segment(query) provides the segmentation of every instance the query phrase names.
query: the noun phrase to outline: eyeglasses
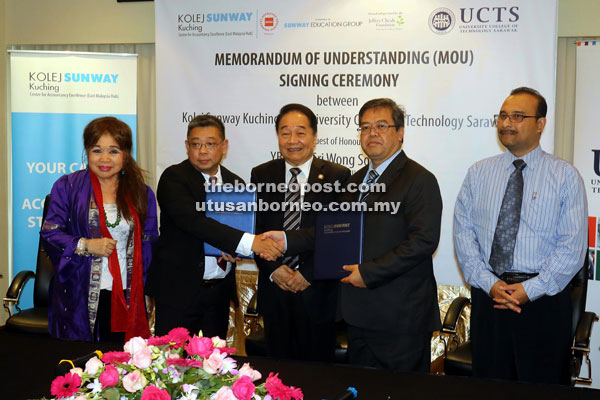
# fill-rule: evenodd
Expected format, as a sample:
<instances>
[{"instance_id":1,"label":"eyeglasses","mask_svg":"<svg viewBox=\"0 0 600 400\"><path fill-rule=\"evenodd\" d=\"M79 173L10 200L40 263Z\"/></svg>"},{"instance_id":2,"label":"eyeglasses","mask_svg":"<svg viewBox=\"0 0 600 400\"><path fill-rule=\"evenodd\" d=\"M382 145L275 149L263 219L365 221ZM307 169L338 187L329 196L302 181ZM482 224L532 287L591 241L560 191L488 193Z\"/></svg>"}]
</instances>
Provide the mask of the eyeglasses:
<instances>
[{"instance_id":1,"label":"eyeglasses","mask_svg":"<svg viewBox=\"0 0 600 400\"><path fill-rule=\"evenodd\" d=\"M222 142L209 142L205 143L197 142L190 142L189 145L192 149L196 150L200 150L203 146L209 151L215 150Z\"/></svg>"},{"instance_id":2,"label":"eyeglasses","mask_svg":"<svg viewBox=\"0 0 600 400\"><path fill-rule=\"evenodd\" d=\"M494 118L497 123L505 121L507 118L513 123L518 123L522 122L525 118L535 118L537 119L541 117L535 116L531 116L520 114L513 114L501 113L499 114L494 115Z\"/></svg>"},{"instance_id":3,"label":"eyeglasses","mask_svg":"<svg viewBox=\"0 0 600 400\"><path fill-rule=\"evenodd\" d=\"M372 130L376 132L377 133L382 133L387 132L387 130L391 127L396 127L395 125L391 125L383 122L379 122L374 125L367 124L359 126L357 130L361 135L365 135L369 134Z\"/></svg>"}]
</instances>

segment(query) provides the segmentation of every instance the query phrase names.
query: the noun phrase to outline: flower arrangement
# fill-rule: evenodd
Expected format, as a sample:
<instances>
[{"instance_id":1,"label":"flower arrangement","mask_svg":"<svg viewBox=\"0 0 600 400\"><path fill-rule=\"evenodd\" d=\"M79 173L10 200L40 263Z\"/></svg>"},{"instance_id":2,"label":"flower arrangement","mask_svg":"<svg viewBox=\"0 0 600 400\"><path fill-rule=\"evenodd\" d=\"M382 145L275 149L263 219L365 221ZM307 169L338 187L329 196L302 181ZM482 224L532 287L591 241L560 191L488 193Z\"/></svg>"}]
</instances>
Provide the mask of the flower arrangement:
<instances>
[{"instance_id":1,"label":"flower arrangement","mask_svg":"<svg viewBox=\"0 0 600 400\"><path fill-rule=\"evenodd\" d=\"M100 358L95 356L87 361L84 368L73 368L66 375L55 378L51 385L51 394L58 399L81 400L91 399L124 400L168 400L172 399L191 400L298 400L304 398L301 389L284 385L277 374L270 373L265 382L259 385L254 383L263 377L247 363L238 369L236 361L228 356L236 351L226 347L226 342L218 337L208 338L195 335L191 338L186 328L175 328L164 336L145 339L138 337L130 339L124 346L124 351L105 352Z\"/></svg>"}]
</instances>

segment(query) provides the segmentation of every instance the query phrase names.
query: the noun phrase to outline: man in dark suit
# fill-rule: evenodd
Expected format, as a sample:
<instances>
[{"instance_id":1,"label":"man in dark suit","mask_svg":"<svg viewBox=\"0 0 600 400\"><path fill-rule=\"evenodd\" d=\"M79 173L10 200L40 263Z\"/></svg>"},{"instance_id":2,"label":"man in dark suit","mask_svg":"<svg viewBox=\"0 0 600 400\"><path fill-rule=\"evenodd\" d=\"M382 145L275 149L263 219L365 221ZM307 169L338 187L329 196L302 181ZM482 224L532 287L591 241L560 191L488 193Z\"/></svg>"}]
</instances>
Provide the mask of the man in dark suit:
<instances>
[{"instance_id":1,"label":"man in dark suit","mask_svg":"<svg viewBox=\"0 0 600 400\"><path fill-rule=\"evenodd\" d=\"M342 279L341 298L342 315L348 324L348 349L351 363L398 371L429 372L431 333L441 327L436 284L433 272L432 256L439 242L442 202L438 184L433 174L411 159L401 150L404 134L404 113L392 99L369 100L359 111L361 146L370 159L370 163L348 179L348 189L365 184L385 184L385 192L350 193L347 189L341 200L349 202L363 201L368 208L364 214L362 263L343 266L351 275ZM314 231L287 232L287 255L309 248ZM399 206L396 212L372 211L375 203ZM270 238L281 239L274 233L269 233Z\"/></svg>"},{"instance_id":2,"label":"man in dark suit","mask_svg":"<svg viewBox=\"0 0 600 400\"><path fill-rule=\"evenodd\" d=\"M232 263L236 259L226 254L237 254L250 255L252 251L269 255L273 260L281 254L277 245L272 240L262 240L257 236L237 230L205 216L205 212L196 208L206 201L205 182L217 184L243 182L241 178L220 165L228 146L223 123L215 117L208 115L201 115L194 118L188 125L186 145L188 159L164 170L158 185L157 197L161 212L160 236L155 249L146 287L146 292L156 300L156 315L155 330L157 335L164 335L174 327L185 327L193 334L203 331L204 336L219 336L224 339L227 333L230 299L237 305L237 295ZM204 255L204 241L227 253L218 258Z\"/></svg>"},{"instance_id":3,"label":"man in dark suit","mask_svg":"<svg viewBox=\"0 0 600 400\"><path fill-rule=\"evenodd\" d=\"M257 260L259 271L258 296L258 307L264 319L268 356L279 358L332 361L335 342L335 318L338 281L313 281L312 276L313 265L312 252L307 252L298 257L281 259L276 262ZM313 153L317 142L317 118L309 108L299 104L288 104L282 108L276 119L276 129L280 152L283 158L269 161L252 169L251 180L254 184L274 183L279 184L287 183L293 192L293 181L300 185L332 185L337 181L341 188L351 173L346 167L314 157ZM275 230L313 227L315 214L304 208L297 214L271 211L259 212L256 219L256 232ZM296 199L298 203L307 205L318 202L325 205L334 200L335 194L333 190L329 193L317 193L311 190L298 193ZM291 203L290 192L268 192L259 188L258 197L259 201L275 204Z\"/></svg>"}]
</instances>

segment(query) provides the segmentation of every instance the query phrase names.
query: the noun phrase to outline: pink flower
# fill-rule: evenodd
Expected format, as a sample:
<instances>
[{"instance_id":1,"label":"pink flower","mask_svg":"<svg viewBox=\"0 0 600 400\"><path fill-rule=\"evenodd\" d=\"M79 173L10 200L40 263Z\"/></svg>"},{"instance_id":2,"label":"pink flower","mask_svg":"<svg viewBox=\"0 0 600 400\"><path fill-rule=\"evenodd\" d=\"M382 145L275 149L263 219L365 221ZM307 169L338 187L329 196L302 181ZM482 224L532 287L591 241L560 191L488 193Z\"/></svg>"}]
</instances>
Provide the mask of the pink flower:
<instances>
[{"instance_id":1,"label":"pink flower","mask_svg":"<svg viewBox=\"0 0 600 400\"><path fill-rule=\"evenodd\" d=\"M64 377L58 377L54 379L51 385L51 394L59 398L64 398L73 396L77 392L82 381L80 376L76 374L71 373L67 373Z\"/></svg>"},{"instance_id":2,"label":"pink flower","mask_svg":"<svg viewBox=\"0 0 600 400\"><path fill-rule=\"evenodd\" d=\"M117 369L112 365L107 365L105 370L100 374L99 381L102 385L102 389L109 387L115 386L119 381L119 373Z\"/></svg>"},{"instance_id":3,"label":"pink flower","mask_svg":"<svg viewBox=\"0 0 600 400\"><path fill-rule=\"evenodd\" d=\"M281 380L278 378L278 374L273 375L273 373L270 373L266 380L265 384L265 388L269 394L274 398L282 400L303 399L303 395L301 389L287 386L283 384Z\"/></svg>"},{"instance_id":4,"label":"pink flower","mask_svg":"<svg viewBox=\"0 0 600 400\"><path fill-rule=\"evenodd\" d=\"M225 354L234 354L237 350L236 348L220 347L216 349L220 350L218 351Z\"/></svg>"},{"instance_id":5,"label":"pink flower","mask_svg":"<svg viewBox=\"0 0 600 400\"><path fill-rule=\"evenodd\" d=\"M178 327L180 328L175 328L170 331L169 332L167 336L169 337L169 341L173 343L174 343L174 348L178 348L182 347L189 338L189 332L186 328Z\"/></svg>"},{"instance_id":6,"label":"pink flower","mask_svg":"<svg viewBox=\"0 0 600 400\"><path fill-rule=\"evenodd\" d=\"M87 400L87 397L85 395L81 395L74 398L76 399L73 400Z\"/></svg>"},{"instance_id":7,"label":"pink flower","mask_svg":"<svg viewBox=\"0 0 600 400\"><path fill-rule=\"evenodd\" d=\"M170 343L169 336L167 335L163 335L165 336L160 336L152 337L148 338L147 343L148 345L152 345L157 346L166 345Z\"/></svg>"},{"instance_id":8,"label":"pink flower","mask_svg":"<svg viewBox=\"0 0 600 400\"><path fill-rule=\"evenodd\" d=\"M129 353L133 356L134 354L147 347L146 340L140 337L132 337L124 346L124 350Z\"/></svg>"},{"instance_id":9,"label":"pink flower","mask_svg":"<svg viewBox=\"0 0 600 400\"><path fill-rule=\"evenodd\" d=\"M236 380L232 386L232 390L237 399L242 400L250 400L253 398L255 390L255 386L252 382L251 378L248 376L242 376Z\"/></svg>"},{"instance_id":10,"label":"pink flower","mask_svg":"<svg viewBox=\"0 0 600 400\"><path fill-rule=\"evenodd\" d=\"M104 363L97 358L99 357L94 356L87 361L85 365L85 373L89 374L90 375L96 375L97 372L99 368L104 366Z\"/></svg>"},{"instance_id":11,"label":"pink flower","mask_svg":"<svg viewBox=\"0 0 600 400\"><path fill-rule=\"evenodd\" d=\"M152 385L145 388L141 396L141 400L170 400L171 397L166 389L161 389Z\"/></svg>"},{"instance_id":12,"label":"pink flower","mask_svg":"<svg viewBox=\"0 0 600 400\"><path fill-rule=\"evenodd\" d=\"M200 368L204 365L203 364L202 360L191 359L173 358L167 358L166 360L166 364L169 365L174 365L182 367L193 367Z\"/></svg>"},{"instance_id":13,"label":"pink flower","mask_svg":"<svg viewBox=\"0 0 600 400\"><path fill-rule=\"evenodd\" d=\"M131 356L129 353L125 352L110 351L112 352L107 352L102 355L102 361L106 364L113 364L117 362L120 363L126 363L130 360Z\"/></svg>"},{"instance_id":14,"label":"pink flower","mask_svg":"<svg viewBox=\"0 0 600 400\"><path fill-rule=\"evenodd\" d=\"M210 356L207 360L206 358L203 364L203 367L206 372L210 374L216 374L223 366L223 360L220 354L216 349Z\"/></svg>"},{"instance_id":15,"label":"pink flower","mask_svg":"<svg viewBox=\"0 0 600 400\"><path fill-rule=\"evenodd\" d=\"M133 363L135 367L142 369L146 369L151 365L152 361L152 354L150 348L146 346L146 347L140 349L135 353L133 355Z\"/></svg>"},{"instance_id":16,"label":"pink flower","mask_svg":"<svg viewBox=\"0 0 600 400\"><path fill-rule=\"evenodd\" d=\"M195 335L190 339L188 343L185 348L186 352L191 356L197 355L203 358L208 358L213 352L213 343L210 338L203 337L199 337Z\"/></svg>"},{"instance_id":17,"label":"pink flower","mask_svg":"<svg viewBox=\"0 0 600 400\"><path fill-rule=\"evenodd\" d=\"M250 367L249 363L245 363L240 369L238 373L241 376L249 376L252 381L256 381L260 379L261 379L262 376L260 372Z\"/></svg>"},{"instance_id":18,"label":"pink flower","mask_svg":"<svg viewBox=\"0 0 600 400\"><path fill-rule=\"evenodd\" d=\"M214 395L211 396L211 400L236 400L236 398L230 387L226 386L222 386Z\"/></svg>"},{"instance_id":19,"label":"pink flower","mask_svg":"<svg viewBox=\"0 0 600 400\"><path fill-rule=\"evenodd\" d=\"M123 386L129 393L134 393L140 390L146 386L147 380L141 371L135 370L128 374L123 377Z\"/></svg>"}]
</instances>

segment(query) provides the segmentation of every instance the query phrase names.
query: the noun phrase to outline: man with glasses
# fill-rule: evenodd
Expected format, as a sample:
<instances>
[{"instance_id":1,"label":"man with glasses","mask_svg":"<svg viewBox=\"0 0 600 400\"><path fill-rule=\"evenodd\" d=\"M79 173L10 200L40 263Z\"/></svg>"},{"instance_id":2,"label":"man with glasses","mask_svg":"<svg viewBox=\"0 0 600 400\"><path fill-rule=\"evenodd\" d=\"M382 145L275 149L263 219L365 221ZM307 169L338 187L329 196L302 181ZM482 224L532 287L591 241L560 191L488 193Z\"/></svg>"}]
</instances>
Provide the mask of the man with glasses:
<instances>
[{"instance_id":1,"label":"man with glasses","mask_svg":"<svg viewBox=\"0 0 600 400\"><path fill-rule=\"evenodd\" d=\"M155 331L157 335L165 335L174 327L186 327L193 335L202 330L204 336L225 338L227 334L230 299L237 305L237 298L234 269L232 254L250 255L252 251L274 259L281 255L282 248L271 240L263 240L258 236L240 231L206 217L204 211L197 211L196 202L206 202L205 184L243 183L242 179L219 164L227 152L228 142L225 138L225 127L219 119L210 115L199 115L189 122L185 144L188 158L181 163L171 166L164 171L158 184L157 197L161 212L160 236L155 249L146 287L146 294L154 297L156 302L156 314ZM220 257L210 257L204 255L204 241L227 252Z\"/></svg>"},{"instance_id":2,"label":"man with glasses","mask_svg":"<svg viewBox=\"0 0 600 400\"><path fill-rule=\"evenodd\" d=\"M285 257L274 262L256 260L259 270L258 293L258 307L264 318L265 334L268 356L276 358L297 359L328 362L333 360L335 340L335 317L339 283L335 281L313 281L313 257L310 251L295 257ZM337 182L342 188L350 175L349 168L313 156L317 140L317 116L307 107L300 104L289 104L282 107L275 122L278 145L282 158L269 161L252 169L251 179L254 184L288 184L287 192L259 191L258 196L259 201L275 205L286 202L287 210L258 212L256 220L256 231L261 232L272 230L295 230L314 226L315 212L306 208L297 211L292 208L292 203L296 206L319 203L325 207L336 198L335 191L317 191ZM304 191L300 186L309 184L317 190Z\"/></svg>"},{"instance_id":3,"label":"man with glasses","mask_svg":"<svg viewBox=\"0 0 600 400\"><path fill-rule=\"evenodd\" d=\"M471 335L474 376L534 382L569 384L569 356L572 318L568 284L583 264L586 250L587 204L582 178L573 166L541 149L540 138L546 123L547 104L544 98L534 89L521 87L513 90L502 106L499 114L495 116L499 140L507 149L503 154L482 160L470 167L457 199L454 216L454 239L457 258L465 279L472 287Z\"/></svg>"},{"instance_id":4,"label":"man with glasses","mask_svg":"<svg viewBox=\"0 0 600 400\"><path fill-rule=\"evenodd\" d=\"M362 264L343 266L351 274L343 280L341 304L343 317L348 322L349 352L351 363L399 371L429 372L431 355L430 344L432 332L441 328L437 296L437 287L433 271L432 256L438 245L440 232L442 202L438 182L432 173L408 157L402 149L404 134L404 112L392 99L383 98L367 101L359 111L361 148L371 161L349 179L349 183L376 183L385 185L385 192L348 195L347 201L365 201L369 207L375 202L400 202L399 213L367 211L364 215L363 238L363 257Z\"/></svg>"},{"instance_id":5,"label":"man with glasses","mask_svg":"<svg viewBox=\"0 0 600 400\"><path fill-rule=\"evenodd\" d=\"M392 99L383 98L367 101L359 111L361 148L370 159L370 163L349 178L347 187L375 183L385 185L385 192L346 193L340 201L364 201L369 208L376 202L392 202L402 204L398 213L366 211L364 215L362 263L343 267L351 274L341 280L341 306L342 316L348 324L348 350L351 363L396 371L430 372L430 344L432 332L441 328L437 296L437 289L433 271L432 256L438 245L440 232L442 202L439 187L433 174L407 156L402 149L404 134L404 113ZM288 242L288 253L297 253L306 242L306 232L286 231Z\"/></svg>"}]
</instances>

